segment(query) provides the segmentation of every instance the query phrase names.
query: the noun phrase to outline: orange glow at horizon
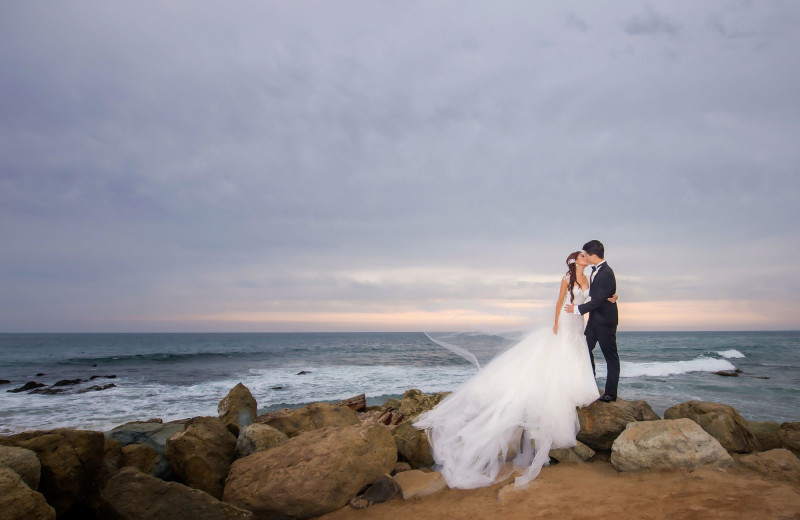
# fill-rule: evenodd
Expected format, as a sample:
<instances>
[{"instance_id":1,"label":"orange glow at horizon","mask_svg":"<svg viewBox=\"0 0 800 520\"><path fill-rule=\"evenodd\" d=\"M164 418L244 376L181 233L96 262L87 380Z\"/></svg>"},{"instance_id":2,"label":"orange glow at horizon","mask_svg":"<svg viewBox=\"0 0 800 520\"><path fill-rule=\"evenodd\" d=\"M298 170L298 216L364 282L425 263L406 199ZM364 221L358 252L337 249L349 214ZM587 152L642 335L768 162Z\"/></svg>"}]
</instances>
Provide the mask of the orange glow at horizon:
<instances>
[{"instance_id":1,"label":"orange glow at horizon","mask_svg":"<svg viewBox=\"0 0 800 520\"><path fill-rule=\"evenodd\" d=\"M295 325L300 329L325 330L326 326L331 330L368 330L401 331L468 330L482 327L511 328L530 326L532 322L544 326L552 321L549 308L552 303L484 301L481 308L448 308L432 311L409 307L402 310L387 308L386 312L361 310L273 311L232 312L164 317L144 317L128 318L135 321L144 320L190 323L210 322L234 326L247 324L251 329L253 325L263 324L265 329L286 328ZM800 314L798 306L791 307L773 302L756 302L743 300L702 301L688 300L684 301L620 302L620 330L756 330L797 328L797 318Z\"/></svg>"}]
</instances>

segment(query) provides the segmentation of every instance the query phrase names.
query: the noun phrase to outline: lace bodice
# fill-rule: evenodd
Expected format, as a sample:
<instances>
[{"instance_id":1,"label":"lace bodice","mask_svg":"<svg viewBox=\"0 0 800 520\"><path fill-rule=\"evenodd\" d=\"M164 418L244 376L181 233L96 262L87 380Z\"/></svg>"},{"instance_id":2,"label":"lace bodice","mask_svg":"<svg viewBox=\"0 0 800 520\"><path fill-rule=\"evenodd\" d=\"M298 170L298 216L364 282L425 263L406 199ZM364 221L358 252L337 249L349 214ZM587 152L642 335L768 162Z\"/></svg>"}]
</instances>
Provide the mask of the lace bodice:
<instances>
[{"instance_id":1,"label":"lace bodice","mask_svg":"<svg viewBox=\"0 0 800 520\"><path fill-rule=\"evenodd\" d=\"M584 323L583 316L568 313L561 308L559 322L560 322L559 333L569 330L575 332L583 333ZM563 304L572 303L577 306L587 302L589 299L589 289L587 286L585 291L576 283L572 290L574 297L574 301L571 301L569 290L565 295Z\"/></svg>"}]
</instances>

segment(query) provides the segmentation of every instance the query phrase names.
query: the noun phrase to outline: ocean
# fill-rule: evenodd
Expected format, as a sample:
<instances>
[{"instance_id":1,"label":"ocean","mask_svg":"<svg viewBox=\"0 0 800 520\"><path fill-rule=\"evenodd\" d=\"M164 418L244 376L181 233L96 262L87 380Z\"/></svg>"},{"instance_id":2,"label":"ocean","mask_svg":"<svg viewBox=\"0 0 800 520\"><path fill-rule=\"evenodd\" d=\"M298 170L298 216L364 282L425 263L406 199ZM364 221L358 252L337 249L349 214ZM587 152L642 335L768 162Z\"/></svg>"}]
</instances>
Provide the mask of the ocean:
<instances>
[{"instance_id":1,"label":"ocean","mask_svg":"<svg viewBox=\"0 0 800 520\"><path fill-rule=\"evenodd\" d=\"M414 387L426 392L451 391L478 371L474 365L434 343L424 333L261 333L159 334L0 334L0 378L11 382L0 385L0 434L65 427L105 431L128 421L160 418L165 421L203 415L216 415L218 402L240 381L247 386L258 402L259 413L319 401L337 401L365 392L369 406L379 404ZM620 332L617 339L622 364L619 397L629 400L646 400L660 416L668 406L690 400L714 401L734 405L747 420L800 421L800 332ZM85 382L63 387L66 391L55 395L6 392L31 381L47 384L78 378ZM598 347L598 385L602 389L605 367ZM78 392L94 385L112 384L117 386L101 391ZM721 377L713 372L740 369L739 377ZM91 380L91 376L117 376Z\"/></svg>"}]
</instances>

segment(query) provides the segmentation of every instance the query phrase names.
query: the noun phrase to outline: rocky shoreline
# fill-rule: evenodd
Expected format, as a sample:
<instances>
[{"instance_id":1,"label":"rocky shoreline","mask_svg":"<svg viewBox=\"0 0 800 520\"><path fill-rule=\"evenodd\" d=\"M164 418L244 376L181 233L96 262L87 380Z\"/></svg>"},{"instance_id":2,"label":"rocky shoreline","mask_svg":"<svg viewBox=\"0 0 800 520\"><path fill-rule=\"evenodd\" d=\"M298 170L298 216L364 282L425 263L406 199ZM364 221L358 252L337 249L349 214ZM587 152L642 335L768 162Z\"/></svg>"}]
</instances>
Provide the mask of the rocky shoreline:
<instances>
[{"instance_id":1,"label":"rocky shoreline","mask_svg":"<svg viewBox=\"0 0 800 520\"><path fill-rule=\"evenodd\" d=\"M433 408L446 394L425 394L417 390L407 390L402 399L390 399L381 406L367 407L363 394L336 404L319 403L257 415L257 401L241 382L220 401L217 417L197 417L164 423L159 419L130 422L106 432L60 429L0 436L0 509L4 519L103 518L125 520L175 518L185 514L204 519L304 519L329 514L337 518L366 514L385 506L387 514L404 504L435 503L435 496L447 497L449 492L475 498L490 491L449 491L442 476L431 469L433 462L426 435L412 427L413 420L423 411ZM551 462L566 471L590 474L602 471L641 475L698 470L723 472L721 478L739 478L739 472L770 485L779 486L796 513L800 508L800 422L746 421L734 408L724 404L693 401L674 405L660 418L645 401L621 401L593 404L579 410L580 430L577 447L550 451ZM498 500L512 492L525 496L506 481L496 493ZM76 385L88 381L66 382L51 387ZM493 516L489 510L475 516Z\"/></svg>"}]
</instances>

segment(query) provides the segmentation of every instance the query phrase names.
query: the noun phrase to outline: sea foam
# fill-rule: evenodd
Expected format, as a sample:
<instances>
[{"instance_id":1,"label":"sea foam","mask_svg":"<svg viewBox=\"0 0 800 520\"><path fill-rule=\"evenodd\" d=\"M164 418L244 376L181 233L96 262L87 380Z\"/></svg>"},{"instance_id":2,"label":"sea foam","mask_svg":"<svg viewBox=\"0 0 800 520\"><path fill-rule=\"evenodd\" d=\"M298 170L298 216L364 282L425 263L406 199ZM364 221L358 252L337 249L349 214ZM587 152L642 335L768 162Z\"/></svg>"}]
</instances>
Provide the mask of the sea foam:
<instances>
[{"instance_id":1,"label":"sea foam","mask_svg":"<svg viewBox=\"0 0 800 520\"><path fill-rule=\"evenodd\" d=\"M715 352L719 355L725 358L742 358L747 357L739 351L734 349L730 349L732 350L721 351Z\"/></svg>"},{"instance_id":2,"label":"sea foam","mask_svg":"<svg viewBox=\"0 0 800 520\"><path fill-rule=\"evenodd\" d=\"M677 375L693 372L714 372L728 370L733 370L736 368L733 364L726 360L706 357L700 357L690 360L663 362L646 362L642 363L622 362L620 372L621 378L642 377L659 377ZM597 375L600 377L606 377L606 366L603 364L597 364Z\"/></svg>"}]
</instances>

